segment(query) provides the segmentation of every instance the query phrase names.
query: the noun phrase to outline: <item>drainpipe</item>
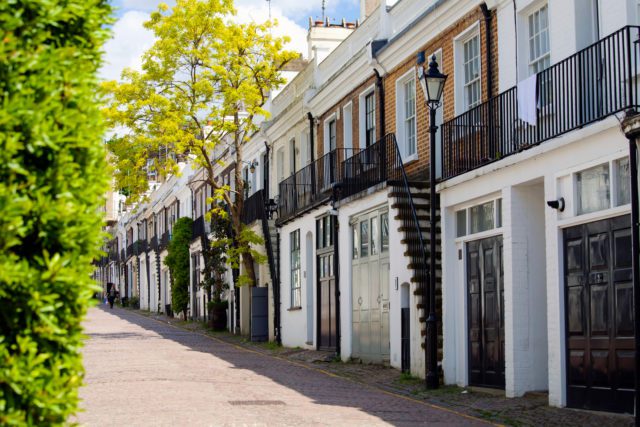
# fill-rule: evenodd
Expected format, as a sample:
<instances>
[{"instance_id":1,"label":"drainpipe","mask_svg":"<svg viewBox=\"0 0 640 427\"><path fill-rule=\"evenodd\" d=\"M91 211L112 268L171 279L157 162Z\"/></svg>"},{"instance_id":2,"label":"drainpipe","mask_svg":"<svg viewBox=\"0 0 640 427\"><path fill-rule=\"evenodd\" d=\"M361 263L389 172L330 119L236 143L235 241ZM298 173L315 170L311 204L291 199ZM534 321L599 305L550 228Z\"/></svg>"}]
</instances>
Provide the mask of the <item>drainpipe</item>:
<instances>
[{"instance_id":1,"label":"drainpipe","mask_svg":"<svg viewBox=\"0 0 640 427\"><path fill-rule=\"evenodd\" d=\"M637 137L640 136L640 117L633 111L628 111L622 125L623 130L629 142L630 185L631 199L631 220L632 242L631 246L632 260L632 266L634 297L634 325L635 351L636 355L640 354L640 287L639 283L640 273L640 219L638 173L638 154ZM640 425L640 419L638 418L640 405L640 357L635 357L635 425Z\"/></svg>"},{"instance_id":2,"label":"drainpipe","mask_svg":"<svg viewBox=\"0 0 640 427\"><path fill-rule=\"evenodd\" d=\"M376 85L378 90L379 96L379 102L380 106L379 110L380 130L380 138L384 138L385 134L385 103L384 88L382 76L376 68L374 68L374 72L376 76ZM390 147L386 147L386 138L384 142L385 146L380 150L380 159L382 167L380 169L380 173L384 182L388 177L388 168L386 167L387 159L386 160L387 152Z\"/></svg>"},{"instance_id":3,"label":"drainpipe","mask_svg":"<svg viewBox=\"0 0 640 427\"><path fill-rule=\"evenodd\" d=\"M384 137L386 132L385 129L385 95L384 90L383 79L381 75L378 70L374 67L374 72L376 76L376 85L378 90L380 107L379 110L379 116L381 133L380 138Z\"/></svg>"},{"instance_id":4,"label":"drainpipe","mask_svg":"<svg viewBox=\"0 0 640 427\"><path fill-rule=\"evenodd\" d=\"M311 160L310 164L314 164L315 158L315 154L314 131L314 118L311 112L307 112L307 117L309 121L310 148L310 160ZM312 194L316 193L315 167L313 165L311 168L311 186ZM295 188L294 191L298 191Z\"/></svg>"},{"instance_id":5,"label":"drainpipe","mask_svg":"<svg viewBox=\"0 0 640 427\"><path fill-rule=\"evenodd\" d=\"M492 52L492 36L491 26L492 18L491 13L488 9L486 3L479 5L484 18L485 36L485 55L487 75L487 99L491 99L493 94L493 81ZM496 157L496 151L494 134L494 130L492 125L493 121L493 106L491 102L488 103L488 139L489 157L493 159Z\"/></svg>"},{"instance_id":6,"label":"drainpipe","mask_svg":"<svg viewBox=\"0 0 640 427\"><path fill-rule=\"evenodd\" d=\"M276 247L278 258L277 267L277 283L274 284L274 309L275 337L277 345L282 345L281 334L281 312L280 279L281 275L279 257L280 259L280 232L278 229L276 232Z\"/></svg>"}]
</instances>

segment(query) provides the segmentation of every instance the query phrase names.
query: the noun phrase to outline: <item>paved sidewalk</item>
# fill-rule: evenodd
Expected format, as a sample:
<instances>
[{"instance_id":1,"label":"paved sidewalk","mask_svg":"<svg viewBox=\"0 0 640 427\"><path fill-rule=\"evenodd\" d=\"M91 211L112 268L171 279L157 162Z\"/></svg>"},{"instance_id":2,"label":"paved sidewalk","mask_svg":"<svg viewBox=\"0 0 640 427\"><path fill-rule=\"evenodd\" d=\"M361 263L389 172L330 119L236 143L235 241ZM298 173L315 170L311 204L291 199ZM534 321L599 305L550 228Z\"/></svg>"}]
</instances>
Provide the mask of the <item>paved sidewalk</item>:
<instances>
[{"instance_id":1,"label":"paved sidewalk","mask_svg":"<svg viewBox=\"0 0 640 427\"><path fill-rule=\"evenodd\" d=\"M468 390L453 386L447 386L435 391L426 391L422 379L408 377L399 373L396 369L375 365L336 362L329 354L322 352L279 347L271 343L251 343L244 337L222 332L212 332L199 322L186 322L161 315L138 311L138 313L184 329L211 336L219 340L254 351L293 362L314 369L345 378L366 387L372 387L387 392L432 404L494 423L518 426L593 426L598 427L634 425L633 417L622 415L549 407L547 393L533 393L521 398L506 399L503 394L478 390Z\"/></svg>"},{"instance_id":2,"label":"paved sidewalk","mask_svg":"<svg viewBox=\"0 0 640 427\"><path fill-rule=\"evenodd\" d=\"M353 381L314 366L313 362L290 360L169 324L129 310L92 308L84 325L88 338L83 351L86 370L85 385L80 392L84 410L76 420L83 425L109 425L120 426L143 425L367 425L489 425L486 421L468 416Z\"/></svg>"}]
</instances>

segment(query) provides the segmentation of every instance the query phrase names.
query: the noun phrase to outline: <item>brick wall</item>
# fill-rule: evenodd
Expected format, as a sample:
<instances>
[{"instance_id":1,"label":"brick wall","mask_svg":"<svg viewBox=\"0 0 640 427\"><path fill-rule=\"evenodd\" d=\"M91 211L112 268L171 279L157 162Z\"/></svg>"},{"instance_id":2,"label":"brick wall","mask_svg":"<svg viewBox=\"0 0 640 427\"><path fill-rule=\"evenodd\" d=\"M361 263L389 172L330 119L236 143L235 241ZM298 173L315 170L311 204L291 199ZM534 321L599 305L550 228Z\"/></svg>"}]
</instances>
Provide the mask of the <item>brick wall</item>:
<instances>
[{"instance_id":1,"label":"brick wall","mask_svg":"<svg viewBox=\"0 0 640 427\"><path fill-rule=\"evenodd\" d=\"M386 133L396 132L396 81L411 69L415 68L417 53L423 51L427 56L441 49L443 64L439 64L440 70L448 76L443 95L444 121L451 120L455 115L455 94L454 39L473 24L479 21L482 101L488 99L487 92L488 88L486 51L485 20L479 6L453 25L441 32L439 36L429 43L417 47L415 51L410 54L402 64L389 71L384 80L386 112ZM429 161L429 129L428 110L421 90L416 85L417 150L418 154L418 160L406 165L407 173L414 179L426 180ZM498 84L497 20L495 12L491 12L492 46L493 95L497 94Z\"/></svg>"},{"instance_id":2,"label":"brick wall","mask_svg":"<svg viewBox=\"0 0 640 427\"><path fill-rule=\"evenodd\" d=\"M340 117L336 122L336 134L337 132L336 144L337 148L344 148L344 140L343 136L344 126L344 115L342 110L350 101L352 104L352 143L354 148L359 148L359 95L373 84L375 87L376 79L375 75L371 71L371 76L367 79L355 89L345 96L336 104L326 111L321 115L317 117L315 146L316 144L316 159L324 155L324 122L333 114L340 110ZM382 137L379 116L379 94L377 88L374 88L376 104L376 139Z\"/></svg>"}]
</instances>

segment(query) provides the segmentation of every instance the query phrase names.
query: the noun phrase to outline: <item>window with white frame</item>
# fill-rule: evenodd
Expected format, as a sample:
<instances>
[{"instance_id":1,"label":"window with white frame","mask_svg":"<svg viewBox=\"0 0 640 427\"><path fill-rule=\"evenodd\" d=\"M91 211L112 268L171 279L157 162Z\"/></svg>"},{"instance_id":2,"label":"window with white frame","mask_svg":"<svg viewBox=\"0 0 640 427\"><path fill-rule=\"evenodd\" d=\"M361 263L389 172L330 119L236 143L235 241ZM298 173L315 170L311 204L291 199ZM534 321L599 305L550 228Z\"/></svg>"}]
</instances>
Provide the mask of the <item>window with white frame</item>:
<instances>
[{"instance_id":1,"label":"window with white frame","mask_svg":"<svg viewBox=\"0 0 640 427\"><path fill-rule=\"evenodd\" d=\"M456 237L462 237L495 229L502 227L502 199L498 198L478 204L456 211Z\"/></svg>"},{"instance_id":2,"label":"window with white frame","mask_svg":"<svg viewBox=\"0 0 640 427\"><path fill-rule=\"evenodd\" d=\"M365 147L369 147L371 145L375 142L375 103L374 92L372 91L366 95L364 99L365 107Z\"/></svg>"},{"instance_id":3,"label":"window with white frame","mask_svg":"<svg viewBox=\"0 0 640 427\"><path fill-rule=\"evenodd\" d=\"M412 71L397 81L396 86L396 90L397 96L396 101L397 117L399 118L397 131L399 143L402 154L403 160L411 160L415 157L417 152L416 141L416 93L414 71Z\"/></svg>"},{"instance_id":4,"label":"window with white frame","mask_svg":"<svg viewBox=\"0 0 640 427\"><path fill-rule=\"evenodd\" d=\"M300 248L300 230L298 229L290 233L291 271L291 289L290 308L297 308L301 307L301 281Z\"/></svg>"},{"instance_id":5,"label":"window with white frame","mask_svg":"<svg viewBox=\"0 0 640 427\"><path fill-rule=\"evenodd\" d=\"M290 171L290 175L294 175L296 171L299 165L298 165L296 157L297 157L297 151L296 142L295 138L292 138L289 143L289 151Z\"/></svg>"},{"instance_id":6,"label":"window with white frame","mask_svg":"<svg viewBox=\"0 0 640 427\"><path fill-rule=\"evenodd\" d=\"M463 66L464 102L465 110L469 110L479 104L481 99L480 63L480 35L477 33L462 43L463 55Z\"/></svg>"},{"instance_id":7,"label":"window with white frame","mask_svg":"<svg viewBox=\"0 0 640 427\"><path fill-rule=\"evenodd\" d=\"M544 70L550 66L550 50L548 20L548 7L546 4L528 15L528 42L529 74L531 75Z\"/></svg>"},{"instance_id":8,"label":"window with white frame","mask_svg":"<svg viewBox=\"0 0 640 427\"><path fill-rule=\"evenodd\" d=\"M348 157L352 154L349 150L353 147L352 138L353 133L352 126L352 104L350 101L343 109L343 147L348 151L344 154Z\"/></svg>"},{"instance_id":9,"label":"window with white frame","mask_svg":"<svg viewBox=\"0 0 640 427\"><path fill-rule=\"evenodd\" d=\"M335 118L329 122L328 127L328 152L330 152L336 149L336 122Z\"/></svg>"},{"instance_id":10,"label":"window with white frame","mask_svg":"<svg viewBox=\"0 0 640 427\"><path fill-rule=\"evenodd\" d=\"M284 178L284 165L285 161L284 157L284 149L285 148L281 147L277 150L277 156L276 154L277 162L277 177L278 185Z\"/></svg>"}]
</instances>

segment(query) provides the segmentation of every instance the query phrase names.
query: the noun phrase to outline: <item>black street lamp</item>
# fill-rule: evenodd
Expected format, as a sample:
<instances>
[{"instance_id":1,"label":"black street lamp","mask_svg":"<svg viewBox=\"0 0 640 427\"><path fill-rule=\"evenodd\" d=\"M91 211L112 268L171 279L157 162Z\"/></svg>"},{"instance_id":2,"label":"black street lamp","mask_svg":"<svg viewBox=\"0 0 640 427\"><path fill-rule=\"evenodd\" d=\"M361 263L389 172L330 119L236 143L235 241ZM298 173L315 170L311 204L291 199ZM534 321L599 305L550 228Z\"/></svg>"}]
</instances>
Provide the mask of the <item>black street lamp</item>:
<instances>
[{"instance_id":1,"label":"black street lamp","mask_svg":"<svg viewBox=\"0 0 640 427\"><path fill-rule=\"evenodd\" d=\"M431 390L439 387L439 378L437 370L437 332L436 299L435 295L436 285L436 193L435 189L436 173L436 146L435 142L437 129L436 120L436 109L441 106L441 97L447 76L439 72L435 54L431 59L428 70L424 70L425 60L424 52L420 52L417 59L419 80L430 114L430 180L429 184L430 190L430 212L429 281L428 303L429 313L427 320L427 332L425 346L427 350L427 363L426 386Z\"/></svg>"}]
</instances>

